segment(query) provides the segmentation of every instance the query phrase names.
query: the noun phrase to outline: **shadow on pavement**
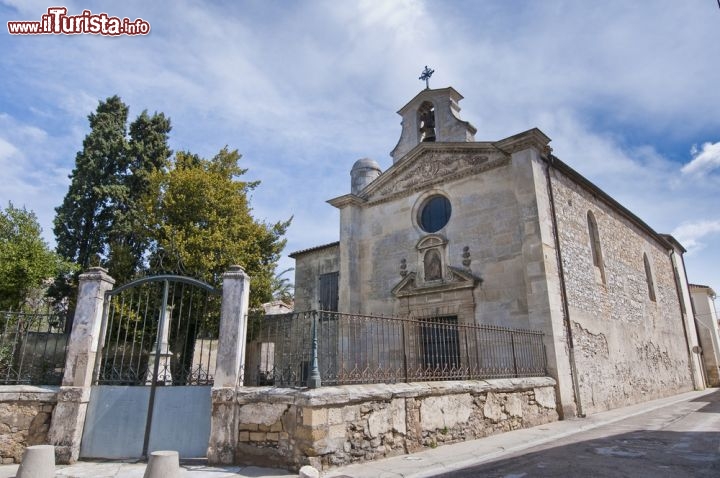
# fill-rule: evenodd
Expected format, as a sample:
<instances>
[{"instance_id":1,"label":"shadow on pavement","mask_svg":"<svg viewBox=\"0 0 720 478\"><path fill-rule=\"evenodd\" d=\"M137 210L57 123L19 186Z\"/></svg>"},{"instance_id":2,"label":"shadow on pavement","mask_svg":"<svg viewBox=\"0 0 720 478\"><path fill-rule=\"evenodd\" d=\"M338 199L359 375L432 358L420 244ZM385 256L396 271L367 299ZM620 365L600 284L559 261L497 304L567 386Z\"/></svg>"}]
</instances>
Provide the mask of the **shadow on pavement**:
<instances>
[{"instance_id":1,"label":"shadow on pavement","mask_svg":"<svg viewBox=\"0 0 720 478\"><path fill-rule=\"evenodd\" d=\"M544 477L630 477L634 478L683 477L720 477L720 456L718 449L720 442L720 432L679 432L643 430L556 447L438 475L435 477L515 477L519 478Z\"/></svg>"},{"instance_id":2,"label":"shadow on pavement","mask_svg":"<svg viewBox=\"0 0 720 478\"><path fill-rule=\"evenodd\" d=\"M709 413L720 413L720 389L716 389L716 391L710 394L690 400L691 403L704 402L711 402L706 405L696 412Z\"/></svg>"}]
</instances>

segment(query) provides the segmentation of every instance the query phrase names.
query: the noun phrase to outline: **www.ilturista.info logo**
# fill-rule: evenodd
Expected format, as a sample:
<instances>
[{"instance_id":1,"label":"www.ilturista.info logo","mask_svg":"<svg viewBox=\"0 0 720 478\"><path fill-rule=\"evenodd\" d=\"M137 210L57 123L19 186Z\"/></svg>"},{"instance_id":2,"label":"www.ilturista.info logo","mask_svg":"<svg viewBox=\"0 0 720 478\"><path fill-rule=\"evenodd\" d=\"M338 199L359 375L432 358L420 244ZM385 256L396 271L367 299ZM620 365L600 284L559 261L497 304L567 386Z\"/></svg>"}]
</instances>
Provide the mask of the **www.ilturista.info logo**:
<instances>
[{"instance_id":1,"label":"www.ilturista.info logo","mask_svg":"<svg viewBox=\"0 0 720 478\"><path fill-rule=\"evenodd\" d=\"M40 21L7 21L8 33L20 35L57 34L91 34L115 36L122 35L147 35L150 31L150 24L140 18L133 21L127 18L121 18L110 16L105 13L94 14L89 10L85 10L79 15L67 15L67 7L51 7L47 9L47 14L43 14Z\"/></svg>"}]
</instances>

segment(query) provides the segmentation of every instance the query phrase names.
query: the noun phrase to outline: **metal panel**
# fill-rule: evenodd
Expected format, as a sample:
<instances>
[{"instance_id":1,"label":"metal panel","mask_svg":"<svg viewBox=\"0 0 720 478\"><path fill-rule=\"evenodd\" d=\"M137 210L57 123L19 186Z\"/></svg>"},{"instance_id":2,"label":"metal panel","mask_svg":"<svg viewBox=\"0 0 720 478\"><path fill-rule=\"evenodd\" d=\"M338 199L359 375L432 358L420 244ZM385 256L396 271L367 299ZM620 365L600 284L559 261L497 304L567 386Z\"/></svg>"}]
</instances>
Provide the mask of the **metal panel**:
<instances>
[{"instance_id":1,"label":"metal panel","mask_svg":"<svg viewBox=\"0 0 720 478\"><path fill-rule=\"evenodd\" d=\"M150 387L100 385L92 387L80 453L80 458L106 458L110 459L141 458ZM205 457L209 440L211 407L211 386L157 387L148 452L167 449L179 451L181 458Z\"/></svg>"},{"instance_id":2,"label":"metal panel","mask_svg":"<svg viewBox=\"0 0 720 478\"><path fill-rule=\"evenodd\" d=\"M92 387L80 451L80 458L110 458L114 459L129 458L136 458L141 457L150 391L150 387L141 387L102 385Z\"/></svg>"},{"instance_id":3,"label":"metal panel","mask_svg":"<svg viewBox=\"0 0 720 478\"><path fill-rule=\"evenodd\" d=\"M205 457L209 441L210 431L211 401L211 386L175 386L171 387L157 387L148 449L148 453L158 450L174 450L179 452L181 458L190 458Z\"/></svg>"}]
</instances>

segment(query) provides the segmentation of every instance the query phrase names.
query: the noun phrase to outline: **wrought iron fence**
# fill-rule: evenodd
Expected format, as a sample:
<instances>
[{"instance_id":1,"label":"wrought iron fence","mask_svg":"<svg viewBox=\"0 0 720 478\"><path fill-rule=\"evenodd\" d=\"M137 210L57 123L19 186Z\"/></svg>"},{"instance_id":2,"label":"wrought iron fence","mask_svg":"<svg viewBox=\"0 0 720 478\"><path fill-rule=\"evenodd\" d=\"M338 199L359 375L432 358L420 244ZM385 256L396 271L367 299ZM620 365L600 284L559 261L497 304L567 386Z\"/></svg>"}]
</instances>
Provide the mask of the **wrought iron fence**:
<instances>
[{"instance_id":1,"label":"wrought iron fence","mask_svg":"<svg viewBox=\"0 0 720 478\"><path fill-rule=\"evenodd\" d=\"M0 384L60 385L64 369L67 345L69 334L65 332L66 314L48 310L44 312L30 312L4 311L0 312Z\"/></svg>"},{"instance_id":2,"label":"wrought iron fence","mask_svg":"<svg viewBox=\"0 0 720 478\"><path fill-rule=\"evenodd\" d=\"M312 358L313 323L316 329L318 366L323 385L477 379L540 376L546 375L546 355L541 332L486 325L458 324L455 316L444 316L421 319L354 315L334 312L311 311L291 314L250 317L249 323L245 383L249 385L305 386L309 377Z\"/></svg>"},{"instance_id":3,"label":"wrought iron fence","mask_svg":"<svg viewBox=\"0 0 720 478\"><path fill-rule=\"evenodd\" d=\"M134 281L107 293L104 308L100 352L96 358L94 383L100 385L213 385L218 339L220 298L217 291L198 281L179 276L155 276Z\"/></svg>"}]
</instances>

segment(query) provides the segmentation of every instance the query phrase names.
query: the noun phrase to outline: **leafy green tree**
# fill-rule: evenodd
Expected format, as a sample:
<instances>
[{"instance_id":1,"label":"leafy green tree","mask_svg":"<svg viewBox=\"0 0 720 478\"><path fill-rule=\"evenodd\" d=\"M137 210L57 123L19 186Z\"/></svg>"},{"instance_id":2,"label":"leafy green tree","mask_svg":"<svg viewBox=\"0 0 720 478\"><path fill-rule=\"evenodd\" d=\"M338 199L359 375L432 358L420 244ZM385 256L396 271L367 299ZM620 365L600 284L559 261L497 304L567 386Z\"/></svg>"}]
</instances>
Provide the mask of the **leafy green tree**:
<instances>
[{"instance_id":1,"label":"leafy green tree","mask_svg":"<svg viewBox=\"0 0 720 478\"><path fill-rule=\"evenodd\" d=\"M165 171L157 170L150 175L153 186L145 201L144 214L149 223L148 234L152 240L150 265L152 273L180 273L197 277L217 286L221 283L222 274L231 264L241 264L251 278L250 307L256 307L272 299L272 287L275 267L285 243L282 238L291 220L269 224L253 219L247 195L260 183L238 180L247 171L239 167L240 154L236 150L230 151L225 147L210 161L186 152L177 153L169 169Z\"/></svg>"},{"instance_id":2,"label":"leafy green tree","mask_svg":"<svg viewBox=\"0 0 720 478\"><path fill-rule=\"evenodd\" d=\"M288 268L273 277L272 286L272 293L273 299L282 301L287 304L291 305L294 300L294 285L288 277L283 277L285 274L294 270L294 268Z\"/></svg>"},{"instance_id":3,"label":"leafy green tree","mask_svg":"<svg viewBox=\"0 0 720 478\"><path fill-rule=\"evenodd\" d=\"M60 256L51 251L41 236L42 231L33 212L17 208L10 202L8 207L0 212L0 309L18 309L22 307L33 291L42 287L43 282L59 273L72 270L72 265L62 260Z\"/></svg>"}]
</instances>

